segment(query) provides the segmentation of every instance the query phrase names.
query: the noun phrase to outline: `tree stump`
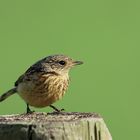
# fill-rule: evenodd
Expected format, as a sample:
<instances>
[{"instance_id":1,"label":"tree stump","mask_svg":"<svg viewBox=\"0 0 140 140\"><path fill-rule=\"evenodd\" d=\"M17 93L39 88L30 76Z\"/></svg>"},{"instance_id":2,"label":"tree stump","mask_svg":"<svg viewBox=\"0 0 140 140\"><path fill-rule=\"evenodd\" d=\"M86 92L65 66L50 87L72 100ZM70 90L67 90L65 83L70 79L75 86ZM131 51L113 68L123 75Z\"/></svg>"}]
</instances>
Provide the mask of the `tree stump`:
<instances>
[{"instance_id":1,"label":"tree stump","mask_svg":"<svg viewBox=\"0 0 140 140\"><path fill-rule=\"evenodd\" d=\"M34 113L30 114L12 115L6 115L0 116L0 140L112 140L111 136L102 118L98 114L94 113L68 113L62 112L64 113Z\"/></svg>"}]
</instances>

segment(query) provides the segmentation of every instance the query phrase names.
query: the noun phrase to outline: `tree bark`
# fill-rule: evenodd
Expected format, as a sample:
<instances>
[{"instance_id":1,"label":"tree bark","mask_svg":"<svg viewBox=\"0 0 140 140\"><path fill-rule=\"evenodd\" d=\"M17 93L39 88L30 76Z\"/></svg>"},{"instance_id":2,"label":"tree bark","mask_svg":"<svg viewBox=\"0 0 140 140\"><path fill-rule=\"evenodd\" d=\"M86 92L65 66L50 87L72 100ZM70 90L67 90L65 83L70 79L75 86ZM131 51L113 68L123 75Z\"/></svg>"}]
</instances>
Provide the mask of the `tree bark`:
<instances>
[{"instance_id":1,"label":"tree bark","mask_svg":"<svg viewBox=\"0 0 140 140\"><path fill-rule=\"evenodd\" d=\"M0 140L112 140L111 136L105 124L103 119L98 114L94 113L77 113L75 112L71 113L67 113L63 112L61 113L34 113L30 114L12 115L6 115L0 116Z\"/></svg>"}]
</instances>

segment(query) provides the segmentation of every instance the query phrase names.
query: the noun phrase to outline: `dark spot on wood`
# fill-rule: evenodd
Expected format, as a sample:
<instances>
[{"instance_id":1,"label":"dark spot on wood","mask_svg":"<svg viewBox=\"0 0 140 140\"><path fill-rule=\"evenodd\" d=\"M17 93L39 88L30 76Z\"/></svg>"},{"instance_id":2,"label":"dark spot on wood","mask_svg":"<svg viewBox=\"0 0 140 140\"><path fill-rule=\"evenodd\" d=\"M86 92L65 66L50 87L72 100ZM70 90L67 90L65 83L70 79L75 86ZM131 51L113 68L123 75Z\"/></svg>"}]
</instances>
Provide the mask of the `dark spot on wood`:
<instances>
[{"instance_id":1,"label":"dark spot on wood","mask_svg":"<svg viewBox=\"0 0 140 140\"><path fill-rule=\"evenodd\" d=\"M51 132L50 136L51 140L55 140L55 138L53 134Z\"/></svg>"},{"instance_id":2,"label":"dark spot on wood","mask_svg":"<svg viewBox=\"0 0 140 140\"><path fill-rule=\"evenodd\" d=\"M88 130L88 139L90 139L90 124L88 120L87 124ZM92 140L92 136L91 139Z\"/></svg>"},{"instance_id":3,"label":"dark spot on wood","mask_svg":"<svg viewBox=\"0 0 140 140\"><path fill-rule=\"evenodd\" d=\"M101 131L99 129L98 133L99 137L99 140L101 140Z\"/></svg>"},{"instance_id":4,"label":"dark spot on wood","mask_svg":"<svg viewBox=\"0 0 140 140\"><path fill-rule=\"evenodd\" d=\"M33 130L32 129L32 125L29 125L28 131L27 136L28 134L28 140L32 140L32 136Z\"/></svg>"},{"instance_id":5,"label":"dark spot on wood","mask_svg":"<svg viewBox=\"0 0 140 140\"><path fill-rule=\"evenodd\" d=\"M94 128L94 132L95 140L98 140L98 135L96 123L95 122Z\"/></svg>"}]
</instances>

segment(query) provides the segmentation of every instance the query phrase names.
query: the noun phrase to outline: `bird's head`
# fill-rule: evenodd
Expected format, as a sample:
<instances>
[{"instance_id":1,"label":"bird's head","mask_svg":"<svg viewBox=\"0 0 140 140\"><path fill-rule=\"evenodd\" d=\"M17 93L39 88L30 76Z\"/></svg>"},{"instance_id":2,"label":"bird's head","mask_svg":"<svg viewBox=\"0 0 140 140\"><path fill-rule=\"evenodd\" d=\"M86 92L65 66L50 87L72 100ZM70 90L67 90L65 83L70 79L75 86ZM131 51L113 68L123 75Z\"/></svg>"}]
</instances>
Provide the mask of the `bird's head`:
<instances>
[{"instance_id":1,"label":"bird's head","mask_svg":"<svg viewBox=\"0 0 140 140\"><path fill-rule=\"evenodd\" d=\"M52 71L56 73L61 75L66 74L68 73L71 68L77 65L83 64L83 62L81 61L76 61L69 57L64 55L53 55L46 57L44 60L44 64L49 71Z\"/></svg>"}]
</instances>

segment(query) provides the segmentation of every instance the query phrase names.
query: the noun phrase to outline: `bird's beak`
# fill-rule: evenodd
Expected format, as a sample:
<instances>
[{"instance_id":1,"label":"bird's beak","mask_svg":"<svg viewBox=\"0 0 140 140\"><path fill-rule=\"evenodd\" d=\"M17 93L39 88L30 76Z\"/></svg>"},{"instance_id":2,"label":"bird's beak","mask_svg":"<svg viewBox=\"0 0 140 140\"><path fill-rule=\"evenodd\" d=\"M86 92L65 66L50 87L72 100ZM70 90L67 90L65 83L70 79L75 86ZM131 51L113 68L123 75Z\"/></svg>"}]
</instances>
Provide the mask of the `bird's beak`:
<instances>
[{"instance_id":1,"label":"bird's beak","mask_svg":"<svg viewBox=\"0 0 140 140\"><path fill-rule=\"evenodd\" d=\"M81 61L74 61L73 63L74 67L76 65L80 65L84 63Z\"/></svg>"}]
</instances>

